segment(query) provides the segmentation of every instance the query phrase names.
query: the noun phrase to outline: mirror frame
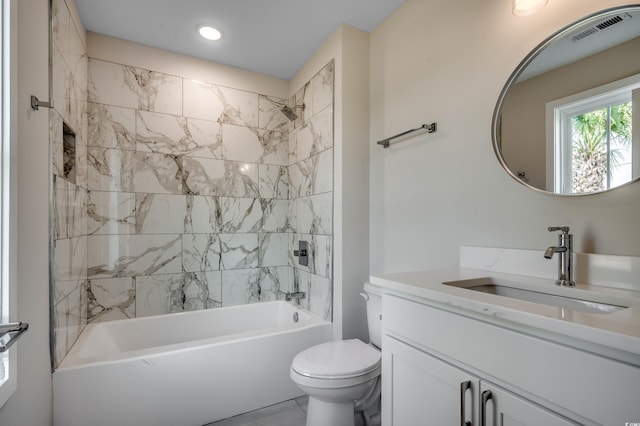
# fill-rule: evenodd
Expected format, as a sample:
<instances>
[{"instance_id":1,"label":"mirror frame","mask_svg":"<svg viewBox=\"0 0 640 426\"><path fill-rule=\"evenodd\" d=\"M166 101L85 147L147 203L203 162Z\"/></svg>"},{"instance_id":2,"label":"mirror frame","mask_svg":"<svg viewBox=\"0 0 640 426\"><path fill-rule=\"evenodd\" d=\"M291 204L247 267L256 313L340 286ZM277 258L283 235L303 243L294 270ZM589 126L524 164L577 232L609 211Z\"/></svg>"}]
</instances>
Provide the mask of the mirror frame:
<instances>
[{"instance_id":1,"label":"mirror frame","mask_svg":"<svg viewBox=\"0 0 640 426\"><path fill-rule=\"evenodd\" d=\"M600 191L586 193L570 194L564 194L545 190L531 185L520 178L510 169L502 155L501 150L501 144L502 140L500 131L501 127L502 111L505 99L509 91L527 67L531 63L549 46L569 32L573 31L577 28L599 19L604 15L616 12L623 12L629 10L640 10L640 4L630 4L628 5L618 6L598 11L586 16L563 27L552 34L535 47L517 66L507 80L499 95L493 115L492 119L491 130L492 143L494 152L503 169L515 180L526 187L541 193L558 196L567 197L578 197L606 193L640 181L640 177L631 180L621 185Z\"/></svg>"}]
</instances>

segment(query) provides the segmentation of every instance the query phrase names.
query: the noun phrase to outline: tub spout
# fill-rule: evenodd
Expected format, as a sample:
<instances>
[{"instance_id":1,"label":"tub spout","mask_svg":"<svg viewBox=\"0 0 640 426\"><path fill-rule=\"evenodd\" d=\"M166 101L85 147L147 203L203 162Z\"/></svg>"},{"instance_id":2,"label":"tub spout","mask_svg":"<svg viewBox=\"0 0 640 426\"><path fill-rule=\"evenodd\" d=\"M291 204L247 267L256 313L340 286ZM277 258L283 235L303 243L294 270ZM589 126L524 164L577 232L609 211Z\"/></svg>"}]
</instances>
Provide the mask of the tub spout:
<instances>
[{"instance_id":1,"label":"tub spout","mask_svg":"<svg viewBox=\"0 0 640 426\"><path fill-rule=\"evenodd\" d=\"M295 292L286 292L286 293L281 291L284 295L286 301L290 301L295 300L299 301L301 299L305 299L306 297L306 293L301 291Z\"/></svg>"}]
</instances>

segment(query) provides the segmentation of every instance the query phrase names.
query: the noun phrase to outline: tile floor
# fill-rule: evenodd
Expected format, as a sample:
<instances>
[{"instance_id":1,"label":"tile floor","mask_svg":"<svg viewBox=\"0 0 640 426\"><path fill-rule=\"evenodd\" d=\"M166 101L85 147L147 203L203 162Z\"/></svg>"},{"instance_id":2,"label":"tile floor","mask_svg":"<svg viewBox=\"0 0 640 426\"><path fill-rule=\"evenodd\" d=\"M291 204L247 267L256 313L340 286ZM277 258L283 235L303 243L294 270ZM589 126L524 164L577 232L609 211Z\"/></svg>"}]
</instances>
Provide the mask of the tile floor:
<instances>
[{"instance_id":1,"label":"tile floor","mask_svg":"<svg viewBox=\"0 0 640 426\"><path fill-rule=\"evenodd\" d=\"M305 426L308 400L308 396L304 396L287 401L257 410L205 425L206 426Z\"/></svg>"}]
</instances>

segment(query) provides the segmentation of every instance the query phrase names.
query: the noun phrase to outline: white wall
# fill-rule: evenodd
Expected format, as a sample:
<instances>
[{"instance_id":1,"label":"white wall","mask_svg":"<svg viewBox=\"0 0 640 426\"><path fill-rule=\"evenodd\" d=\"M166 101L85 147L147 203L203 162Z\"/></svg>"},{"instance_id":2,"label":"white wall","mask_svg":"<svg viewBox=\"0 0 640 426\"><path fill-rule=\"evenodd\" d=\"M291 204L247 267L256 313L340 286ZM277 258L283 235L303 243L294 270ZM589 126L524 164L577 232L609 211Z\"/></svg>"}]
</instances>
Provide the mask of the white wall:
<instances>
[{"instance_id":1,"label":"white wall","mask_svg":"<svg viewBox=\"0 0 640 426\"><path fill-rule=\"evenodd\" d=\"M365 302L360 296L364 282L368 280L369 263L367 255L369 244L369 131L369 95L368 91L369 77L369 34L344 25L343 32L342 54L343 68L341 83L342 87L342 131L341 140L336 151L336 187L335 191L336 207L336 217L340 217L336 225L336 272L340 275L342 282L341 302L342 306L342 326L343 338L360 338L366 341L368 335L366 319Z\"/></svg>"},{"instance_id":2,"label":"white wall","mask_svg":"<svg viewBox=\"0 0 640 426\"><path fill-rule=\"evenodd\" d=\"M546 36L582 17L603 8L626 4L616 0L574 0L552 1L540 12L527 18L511 15L510 1L469 2L432 0L409 0L370 34L371 140L375 141L431 121L438 122L438 132L430 135L418 134L385 150L371 143L371 273L457 266L459 245L472 245L536 249L542 250L557 240L547 229L549 225L569 225L575 237L575 251L608 254L640 255L640 226L637 219L640 208L640 183L608 193L584 197L566 198L534 192L513 180L502 169L494 155L490 133L491 119L498 95L513 69Z\"/></svg>"},{"instance_id":3,"label":"white wall","mask_svg":"<svg viewBox=\"0 0 640 426\"><path fill-rule=\"evenodd\" d=\"M30 95L34 94L42 100L48 100L48 9L46 0L18 0L18 65L17 109L18 131L17 173L18 186L17 239L18 319L29 323L29 331L17 342L18 356L18 382L17 391L0 410L0 425L15 426L38 426L51 424L52 397L49 350L49 302L48 211L49 207L48 176L49 169L48 130L48 110L33 111L30 107Z\"/></svg>"}]
</instances>

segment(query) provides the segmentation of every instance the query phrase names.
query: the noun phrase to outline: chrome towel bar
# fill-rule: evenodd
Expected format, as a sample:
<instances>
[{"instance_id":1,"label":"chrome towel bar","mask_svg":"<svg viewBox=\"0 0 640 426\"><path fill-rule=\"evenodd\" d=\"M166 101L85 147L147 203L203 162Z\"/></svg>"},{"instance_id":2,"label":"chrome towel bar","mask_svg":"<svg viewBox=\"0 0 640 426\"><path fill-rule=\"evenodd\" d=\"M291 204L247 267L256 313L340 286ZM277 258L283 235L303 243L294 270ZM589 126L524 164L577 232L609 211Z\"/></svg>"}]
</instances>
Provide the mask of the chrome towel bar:
<instances>
[{"instance_id":1,"label":"chrome towel bar","mask_svg":"<svg viewBox=\"0 0 640 426\"><path fill-rule=\"evenodd\" d=\"M9 349L9 347L13 345L22 334L27 331L28 327L28 323L18 322L12 323L0 324L0 353L2 353Z\"/></svg>"},{"instance_id":2,"label":"chrome towel bar","mask_svg":"<svg viewBox=\"0 0 640 426\"><path fill-rule=\"evenodd\" d=\"M417 128L406 131L385 139L378 141L377 144L383 146L383 148L388 148L390 145L390 141L405 135L421 130L425 129L429 133L433 133L437 131L437 125L435 122L430 124L424 124Z\"/></svg>"}]
</instances>

